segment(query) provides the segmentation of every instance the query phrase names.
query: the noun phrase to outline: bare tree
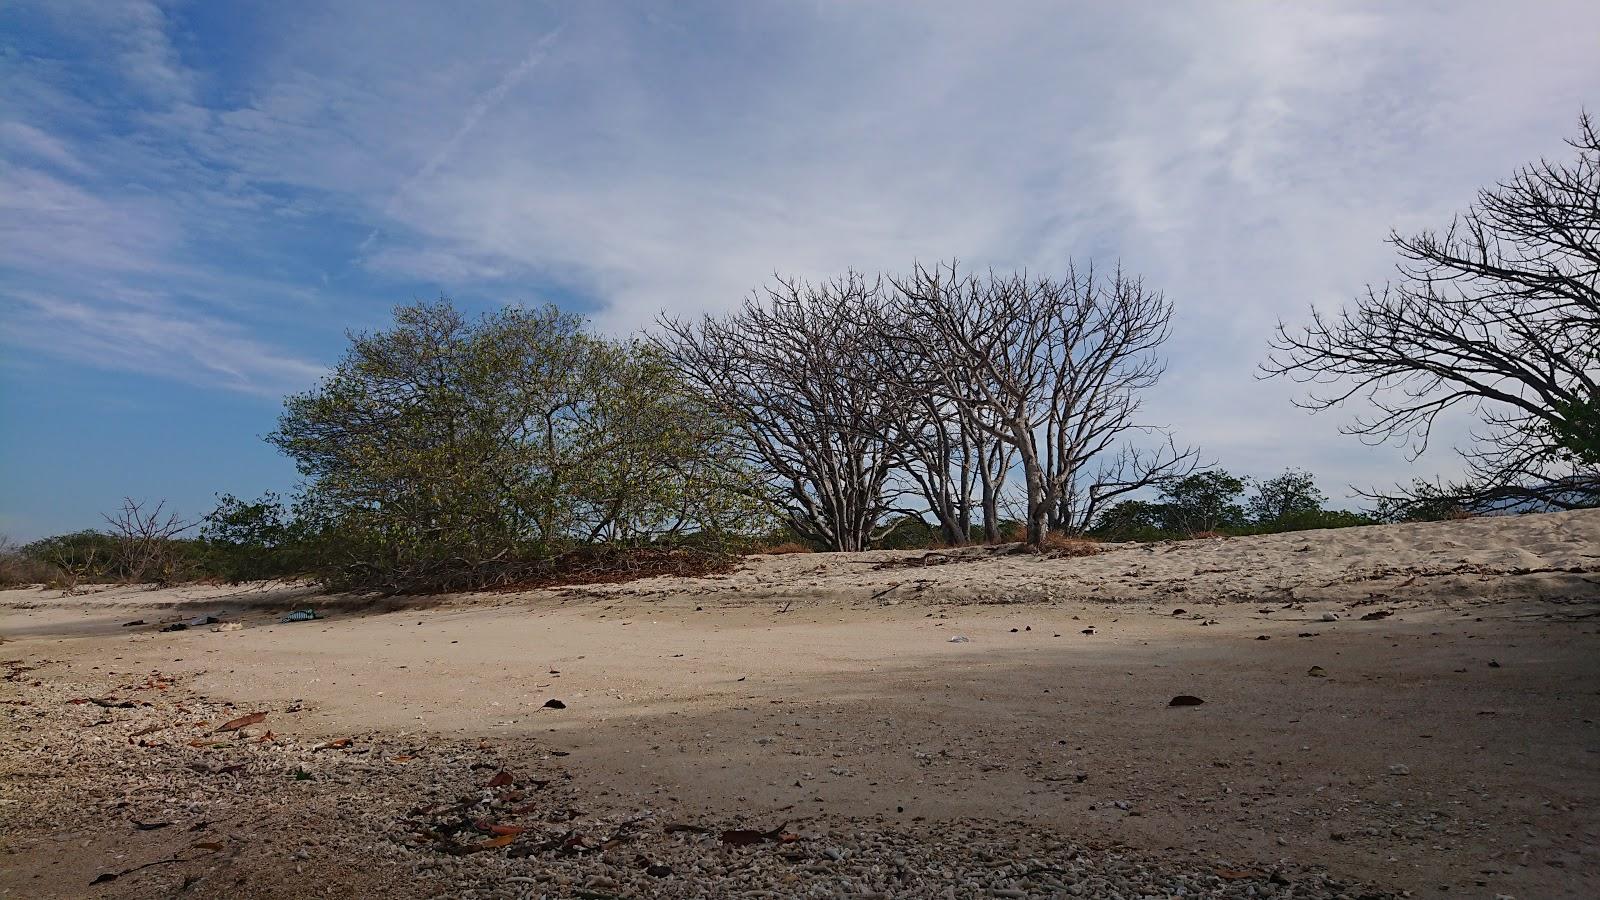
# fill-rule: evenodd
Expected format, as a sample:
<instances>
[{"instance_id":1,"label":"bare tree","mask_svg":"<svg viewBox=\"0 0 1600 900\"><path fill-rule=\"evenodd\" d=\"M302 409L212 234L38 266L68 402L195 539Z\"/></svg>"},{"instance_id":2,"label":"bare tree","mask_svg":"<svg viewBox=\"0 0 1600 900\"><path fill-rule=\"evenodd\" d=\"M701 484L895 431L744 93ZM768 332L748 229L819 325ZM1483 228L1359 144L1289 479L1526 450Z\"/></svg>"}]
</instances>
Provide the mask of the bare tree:
<instances>
[{"instance_id":1,"label":"bare tree","mask_svg":"<svg viewBox=\"0 0 1600 900\"><path fill-rule=\"evenodd\" d=\"M1027 544L1038 548L1052 526L1070 531L1083 531L1106 500L1188 471L1195 454L1168 441L1152 450L1138 450L1125 443L1133 434L1159 431L1138 421L1139 393L1157 382L1163 367L1154 352L1167 338L1171 307L1160 293L1146 290L1142 282L1116 269L1109 278L1072 266L1064 279L1036 278L1023 273L982 277L961 274L955 262L930 268L918 266L911 277L899 281L899 317L911 324L895 334L907 353L922 358L939 380L941 388L971 422L1013 449L1025 483Z\"/></svg>"},{"instance_id":2,"label":"bare tree","mask_svg":"<svg viewBox=\"0 0 1600 900\"><path fill-rule=\"evenodd\" d=\"M1370 400L1376 413L1358 418L1344 429L1376 443L1391 440L1409 445L1414 456L1426 450L1437 417L1456 406L1471 410L1480 421L1472 446L1457 449L1469 465L1466 481L1448 487L1453 498L1478 511L1533 505L1562 508L1600 504L1600 464L1571 449L1572 435L1593 434L1600 401L1600 134L1587 114L1581 118L1576 161L1538 163L1524 167L1508 181L1479 192L1477 202L1442 233L1391 234L1390 242L1399 252L1398 279L1380 289L1370 287L1353 304L1330 316L1312 309L1310 325L1292 329L1280 323L1262 373L1327 387L1297 402L1317 412L1359 396ZM1438 502L1440 489L1411 499Z\"/></svg>"},{"instance_id":3,"label":"bare tree","mask_svg":"<svg viewBox=\"0 0 1600 900\"><path fill-rule=\"evenodd\" d=\"M882 345L870 325L885 302L881 281L853 272L818 285L780 277L727 316L706 316L694 321L664 319L654 340L680 375L704 392L711 404L744 433L751 463L767 474L768 495L796 533L841 552L865 549L882 534L884 516L892 509L895 494L889 482L899 446L902 396L882 389L863 374L879 369L872 357Z\"/></svg>"},{"instance_id":4,"label":"bare tree","mask_svg":"<svg viewBox=\"0 0 1600 900\"><path fill-rule=\"evenodd\" d=\"M148 509L141 502L125 497L121 511L104 516L118 545L117 565L125 578L132 582L153 581L164 584L173 580L180 558L179 551L174 542L175 537L197 524L182 519L175 513L164 513L165 500Z\"/></svg>"},{"instance_id":5,"label":"bare tree","mask_svg":"<svg viewBox=\"0 0 1600 900\"><path fill-rule=\"evenodd\" d=\"M1013 454L1011 448L978 420L988 412L962 402L946 388L939 363L925 352L937 341L907 339L907 331L922 326L901 313L880 308L873 310L879 317L865 323L865 328L883 343L880 351L869 355L878 369L857 374L870 380L881 392L897 394L901 401L887 407L900 418L894 423L896 469L910 479L937 523L942 542L951 547L970 543L975 512L979 514L986 543L1001 541L999 502Z\"/></svg>"}]
</instances>

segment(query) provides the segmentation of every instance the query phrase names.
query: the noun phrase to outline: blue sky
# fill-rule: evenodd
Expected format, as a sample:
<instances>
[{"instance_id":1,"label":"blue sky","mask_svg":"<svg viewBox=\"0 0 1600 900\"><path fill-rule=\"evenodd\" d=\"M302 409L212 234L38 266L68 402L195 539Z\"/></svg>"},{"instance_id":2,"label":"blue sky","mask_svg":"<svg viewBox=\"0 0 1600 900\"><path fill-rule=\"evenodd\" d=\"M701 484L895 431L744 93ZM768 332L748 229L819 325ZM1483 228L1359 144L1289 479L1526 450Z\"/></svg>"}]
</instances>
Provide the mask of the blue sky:
<instances>
[{"instance_id":1,"label":"blue sky","mask_svg":"<svg viewBox=\"0 0 1600 900\"><path fill-rule=\"evenodd\" d=\"M293 487L294 468L263 443L284 393L307 389L342 350L345 330L382 327L393 304L447 294L470 307L553 300L620 335L668 312L726 308L773 271L813 276L958 256L968 264L1058 270L1069 257L1123 262L1166 291L1178 310L1167 381L1148 400L1150 416L1234 471L1265 475L1290 464L1317 471L1327 491L1457 468L1442 447L1412 465L1400 448L1370 448L1290 406L1291 386L1252 378L1274 320L1340 302L1389 273L1386 231L1444 224L1484 184L1541 155L1559 154L1583 106L1600 103L1600 8L1588 2L1387 4L733 3L700 4L11 2L0 5L0 531L21 539L92 525L123 496L169 499L185 515L205 513L216 490L246 495Z\"/></svg>"}]
</instances>

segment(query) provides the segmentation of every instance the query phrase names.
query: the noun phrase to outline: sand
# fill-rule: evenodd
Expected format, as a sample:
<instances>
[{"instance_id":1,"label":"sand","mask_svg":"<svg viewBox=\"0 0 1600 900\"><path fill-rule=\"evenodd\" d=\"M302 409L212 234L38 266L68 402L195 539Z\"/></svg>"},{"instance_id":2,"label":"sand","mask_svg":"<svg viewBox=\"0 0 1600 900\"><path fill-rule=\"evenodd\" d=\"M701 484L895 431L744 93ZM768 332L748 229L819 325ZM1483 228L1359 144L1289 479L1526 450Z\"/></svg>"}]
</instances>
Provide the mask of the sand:
<instances>
[{"instance_id":1,"label":"sand","mask_svg":"<svg viewBox=\"0 0 1600 900\"><path fill-rule=\"evenodd\" d=\"M1314 896L1399 894L1533 897L1600 896L1600 511L1114 547L1096 556L1041 558L978 548L943 554L888 552L753 557L732 574L535 592L384 600L324 596L305 586L0 592L0 655L17 674L2 684L11 728L0 739L5 896L336 895L382 890L396 895L707 896L845 888L909 896L1084 894L1176 890ZM615 847L508 857L533 837L460 858L418 843L414 799L431 791L481 791L490 772L466 762L543 772L567 794L525 814L549 830L557 805L606 833L631 822ZM248 808L250 837L174 843L175 828ZM231 705L270 716L216 746L194 747ZM730 849L716 839L721 829L785 827L794 841ZM244 628L160 633L156 626L208 612ZM95 876L170 856L175 849L203 857L151 867L92 888ZM66 703L89 696L139 697L135 709ZM281 625L281 612L308 605L325 618ZM318 770L281 797L289 765ZM139 831L135 814L172 817L172 827ZM154 748L137 730L185 737ZM671 863L668 877L642 874L655 857ZM348 755L358 774L322 773ZM1200 706L1169 707L1178 694L1203 698ZM666 830L688 822L713 833ZM236 755L242 770L215 776Z\"/></svg>"}]
</instances>

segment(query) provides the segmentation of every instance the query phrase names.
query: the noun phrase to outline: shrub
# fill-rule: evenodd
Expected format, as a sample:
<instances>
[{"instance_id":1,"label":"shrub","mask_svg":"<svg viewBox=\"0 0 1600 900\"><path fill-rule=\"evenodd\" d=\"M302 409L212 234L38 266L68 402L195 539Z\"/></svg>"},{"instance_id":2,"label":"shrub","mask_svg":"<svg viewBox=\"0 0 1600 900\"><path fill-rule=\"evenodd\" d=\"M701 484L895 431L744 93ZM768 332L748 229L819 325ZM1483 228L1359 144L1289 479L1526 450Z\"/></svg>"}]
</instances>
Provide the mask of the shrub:
<instances>
[{"instance_id":1,"label":"shrub","mask_svg":"<svg viewBox=\"0 0 1600 900\"><path fill-rule=\"evenodd\" d=\"M0 535L0 587L13 587L31 585L57 583L63 573L52 564L29 556L23 552L23 548L17 545L7 537Z\"/></svg>"},{"instance_id":2,"label":"shrub","mask_svg":"<svg viewBox=\"0 0 1600 900\"><path fill-rule=\"evenodd\" d=\"M1160 530L1171 533L1185 533L1208 532L1241 527L1246 521L1244 510L1234 501L1245 489L1246 481L1220 469L1193 473L1183 478L1166 482L1162 488L1163 500Z\"/></svg>"},{"instance_id":3,"label":"shrub","mask_svg":"<svg viewBox=\"0 0 1600 900\"><path fill-rule=\"evenodd\" d=\"M288 398L277 430L268 439L294 459L306 481L295 511L317 548L317 575L332 587L390 592L469 589L542 578L583 547L655 548L693 536L699 546L728 546L755 521L760 487L747 473L731 430L672 374L656 353L638 344L608 342L587 332L583 320L554 309L507 308L470 322L447 301L398 308L393 330L354 337L346 355L315 390Z\"/></svg>"}]
</instances>

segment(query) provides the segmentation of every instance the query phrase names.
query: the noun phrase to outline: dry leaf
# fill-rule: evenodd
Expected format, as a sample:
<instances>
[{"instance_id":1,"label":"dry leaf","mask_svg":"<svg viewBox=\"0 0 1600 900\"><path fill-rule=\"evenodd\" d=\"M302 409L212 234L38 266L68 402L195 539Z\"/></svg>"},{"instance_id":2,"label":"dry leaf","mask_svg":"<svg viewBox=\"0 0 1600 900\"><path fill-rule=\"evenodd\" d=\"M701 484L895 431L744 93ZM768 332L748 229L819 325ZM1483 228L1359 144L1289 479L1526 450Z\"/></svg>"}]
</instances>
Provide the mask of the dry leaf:
<instances>
[{"instance_id":1,"label":"dry leaf","mask_svg":"<svg viewBox=\"0 0 1600 900\"><path fill-rule=\"evenodd\" d=\"M216 729L217 732L235 731L262 721L267 717L267 713L263 711L248 714L226 722Z\"/></svg>"},{"instance_id":2,"label":"dry leaf","mask_svg":"<svg viewBox=\"0 0 1600 900\"><path fill-rule=\"evenodd\" d=\"M493 788L509 785L514 782L514 776L507 771L501 770L487 783L487 787Z\"/></svg>"},{"instance_id":3,"label":"dry leaf","mask_svg":"<svg viewBox=\"0 0 1600 900\"><path fill-rule=\"evenodd\" d=\"M219 842L202 842L192 845L194 849L213 851L221 851L225 845Z\"/></svg>"},{"instance_id":4,"label":"dry leaf","mask_svg":"<svg viewBox=\"0 0 1600 900\"><path fill-rule=\"evenodd\" d=\"M313 748L313 752L328 749L341 749L349 746L352 742L352 738L340 738L317 746Z\"/></svg>"}]
</instances>

